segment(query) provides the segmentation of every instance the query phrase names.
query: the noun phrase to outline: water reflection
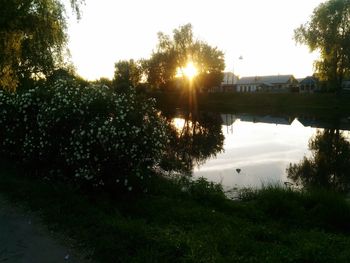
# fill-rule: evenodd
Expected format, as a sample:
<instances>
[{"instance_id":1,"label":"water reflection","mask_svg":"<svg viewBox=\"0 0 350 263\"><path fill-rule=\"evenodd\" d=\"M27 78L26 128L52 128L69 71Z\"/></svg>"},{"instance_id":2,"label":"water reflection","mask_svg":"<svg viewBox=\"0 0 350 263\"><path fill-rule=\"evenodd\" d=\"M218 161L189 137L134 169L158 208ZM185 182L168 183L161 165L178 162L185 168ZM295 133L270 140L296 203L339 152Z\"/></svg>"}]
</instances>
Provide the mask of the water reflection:
<instances>
[{"instance_id":1,"label":"water reflection","mask_svg":"<svg viewBox=\"0 0 350 263\"><path fill-rule=\"evenodd\" d=\"M221 127L222 125L221 115L217 113L196 113L188 112L178 114L176 118L169 118L169 120L173 125L172 133L169 150L169 155L168 162L161 165L167 169L172 169L184 173L190 174L193 170L194 167L202 164L209 158L215 157L219 152L223 151L224 137Z\"/></svg>"},{"instance_id":2,"label":"water reflection","mask_svg":"<svg viewBox=\"0 0 350 263\"><path fill-rule=\"evenodd\" d=\"M227 188L255 187L259 188L262 184L277 183L283 183L287 181L294 181L302 186L313 179L304 179L298 176L297 168L293 168L295 172L293 176L285 171L291 163L299 163L304 156L310 160L318 153L314 148L308 148L310 138L317 138L314 147L319 144L320 138L328 138L333 130L333 137L339 133L338 147L328 146L338 153L340 148L345 155L344 146L347 142L344 136L348 133L340 130L350 130L350 120L346 118L337 121L329 120L323 120L311 117L279 116L266 116L242 114L221 114L204 112L197 114L179 112L167 115L173 126L173 138L171 143L168 166L181 172L192 173L194 177L204 177L211 181L220 182ZM346 162L342 163L337 161L336 166L343 167L337 172L329 173L331 178L346 178L340 174L340 170L349 173L345 170ZM336 179L337 184L344 185L345 179ZM327 151L323 156L334 156ZM175 158L179 162L172 162ZM337 130L331 128L336 126Z\"/></svg>"},{"instance_id":3,"label":"water reflection","mask_svg":"<svg viewBox=\"0 0 350 263\"><path fill-rule=\"evenodd\" d=\"M232 188L253 187L259 188L262 184L279 183L284 183L287 179L285 171L290 162L298 162L304 155L309 153L307 146L309 138L315 133L315 129L309 127L305 127L296 119L285 117L261 116L256 116L244 114L238 114L232 115L222 114L223 123L222 130L225 136L224 148L226 152L218 154L215 159L210 159L203 165L194 169L193 174L196 177L203 177L216 182L221 182L228 189Z\"/></svg>"},{"instance_id":4,"label":"water reflection","mask_svg":"<svg viewBox=\"0 0 350 263\"><path fill-rule=\"evenodd\" d=\"M318 130L315 136L310 140L309 145L312 155L310 158L304 157L302 161L298 164L291 164L287 170L288 177L295 182L295 183L305 187L322 187L342 192L349 192L350 188L350 143L344 133L339 131L339 129L324 129L323 131Z\"/></svg>"}]
</instances>

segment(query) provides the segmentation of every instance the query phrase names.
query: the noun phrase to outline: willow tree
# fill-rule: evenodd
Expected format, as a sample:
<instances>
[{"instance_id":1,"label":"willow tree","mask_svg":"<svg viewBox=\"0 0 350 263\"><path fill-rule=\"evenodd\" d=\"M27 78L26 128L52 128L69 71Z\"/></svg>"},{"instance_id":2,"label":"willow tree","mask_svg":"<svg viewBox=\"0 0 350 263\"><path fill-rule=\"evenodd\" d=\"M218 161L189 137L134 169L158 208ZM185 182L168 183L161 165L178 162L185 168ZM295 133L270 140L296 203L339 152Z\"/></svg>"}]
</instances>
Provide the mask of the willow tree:
<instances>
[{"instance_id":1,"label":"willow tree","mask_svg":"<svg viewBox=\"0 0 350 263\"><path fill-rule=\"evenodd\" d=\"M58 0L0 0L0 87L9 90L15 90L21 80L37 77L47 76L59 67L63 65L65 55L67 51L66 47L67 39L67 18L64 4ZM70 0L71 6L78 18L80 17L79 7L83 0Z\"/></svg>"},{"instance_id":2,"label":"willow tree","mask_svg":"<svg viewBox=\"0 0 350 263\"><path fill-rule=\"evenodd\" d=\"M186 67L190 62L196 70L196 79L197 87L206 88L212 87L220 84L223 76L222 72L225 68L224 55L217 47L213 47L201 40L195 39L191 24L186 24L174 30L172 36L162 33L158 33L158 44L156 49L152 54L150 59L144 62L144 66L148 81L152 86L169 88L176 80L181 71L186 71Z\"/></svg>"},{"instance_id":3,"label":"willow tree","mask_svg":"<svg viewBox=\"0 0 350 263\"><path fill-rule=\"evenodd\" d=\"M350 0L331 0L320 4L314 11L309 22L301 26L295 30L295 39L298 43L305 44L309 47L311 51L320 51L320 59L315 62L315 68L321 79L321 80L326 81L338 90L340 89L344 77L349 76L350 70Z\"/></svg>"}]
</instances>

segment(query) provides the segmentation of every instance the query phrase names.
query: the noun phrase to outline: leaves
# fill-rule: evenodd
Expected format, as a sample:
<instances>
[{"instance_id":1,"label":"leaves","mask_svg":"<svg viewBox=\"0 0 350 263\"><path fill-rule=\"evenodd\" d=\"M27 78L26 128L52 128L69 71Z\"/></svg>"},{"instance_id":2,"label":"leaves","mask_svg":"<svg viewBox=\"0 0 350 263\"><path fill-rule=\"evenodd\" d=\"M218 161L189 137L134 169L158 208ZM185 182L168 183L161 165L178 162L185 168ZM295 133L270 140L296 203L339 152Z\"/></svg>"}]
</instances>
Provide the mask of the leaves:
<instances>
[{"instance_id":1,"label":"leaves","mask_svg":"<svg viewBox=\"0 0 350 263\"><path fill-rule=\"evenodd\" d=\"M308 45L311 51L319 51L321 55L321 59L315 62L315 68L322 80L327 81L338 89L340 89L343 78L350 76L350 4L350 0L330 0L319 5L314 11L309 22L301 26L295 30L294 35L296 42Z\"/></svg>"},{"instance_id":2,"label":"leaves","mask_svg":"<svg viewBox=\"0 0 350 263\"><path fill-rule=\"evenodd\" d=\"M142 69L140 63L141 62L136 62L132 59L128 60L130 61L120 61L116 63L115 62L115 66L114 81L113 79L114 84L117 88L124 85L129 86L135 87L140 83L142 75Z\"/></svg>"},{"instance_id":3,"label":"leaves","mask_svg":"<svg viewBox=\"0 0 350 263\"><path fill-rule=\"evenodd\" d=\"M144 63L148 82L152 85L159 88L170 88L176 85L175 81L178 81L177 74L178 69L184 67L190 61L193 63L199 73L196 78L197 86L202 88L214 86L220 84L222 77L222 72L225 68L223 52L216 47L212 47L205 42L195 39L194 36L191 24L186 24L173 31L172 37L163 33L158 33L158 43L156 51L152 54L151 58Z\"/></svg>"},{"instance_id":4,"label":"leaves","mask_svg":"<svg viewBox=\"0 0 350 263\"><path fill-rule=\"evenodd\" d=\"M25 0L21 1L15 0L0 0L0 79L1 87L7 90L15 90L21 80L31 78L34 76L46 76L64 64L64 55L66 51L67 36L66 32L67 26L65 8L61 1L57 0ZM79 7L83 0L71 0L71 4L79 18L80 15Z\"/></svg>"},{"instance_id":5,"label":"leaves","mask_svg":"<svg viewBox=\"0 0 350 263\"><path fill-rule=\"evenodd\" d=\"M323 132L317 131L317 134L309 141L309 148L312 152L312 158L305 158L298 164L290 165L287 170L288 174L288 177L298 184L307 187L324 187L343 192L347 192L350 188L350 171L349 167L350 161L350 144L346 139L345 135L338 130L330 129L325 129Z\"/></svg>"},{"instance_id":6,"label":"leaves","mask_svg":"<svg viewBox=\"0 0 350 263\"><path fill-rule=\"evenodd\" d=\"M120 184L120 188L135 189L135 181L142 185L142 181L154 167L160 163L165 151L168 138L168 123L154 106L155 102L151 99L145 99L138 96L134 90L130 89L128 93L117 94L105 85L92 85L84 86L73 79L60 79L51 84L17 93L10 93L0 90L0 155L11 157L20 162L25 166L40 172L45 175L58 174L61 178L93 185L104 185L110 187Z\"/></svg>"}]
</instances>

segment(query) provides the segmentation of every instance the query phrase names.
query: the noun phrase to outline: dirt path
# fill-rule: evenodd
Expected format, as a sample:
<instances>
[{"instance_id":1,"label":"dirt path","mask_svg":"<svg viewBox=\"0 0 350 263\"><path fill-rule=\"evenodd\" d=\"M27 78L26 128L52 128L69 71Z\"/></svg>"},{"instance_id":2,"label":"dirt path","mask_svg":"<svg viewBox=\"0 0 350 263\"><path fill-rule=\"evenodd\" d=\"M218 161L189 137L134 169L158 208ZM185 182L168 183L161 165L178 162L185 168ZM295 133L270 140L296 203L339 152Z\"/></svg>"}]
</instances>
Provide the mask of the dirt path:
<instances>
[{"instance_id":1,"label":"dirt path","mask_svg":"<svg viewBox=\"0 0 350 263\"><path fill-rule=\"evenodd\" d=\"M91 262L86 260L81 260L82 257L75 253L68 240L62 237L55 236L43 226L38 217L33 214L28 212L21 208L15 208L0 195L0 263L82 263Z\"/></svg>"}]
</instances>

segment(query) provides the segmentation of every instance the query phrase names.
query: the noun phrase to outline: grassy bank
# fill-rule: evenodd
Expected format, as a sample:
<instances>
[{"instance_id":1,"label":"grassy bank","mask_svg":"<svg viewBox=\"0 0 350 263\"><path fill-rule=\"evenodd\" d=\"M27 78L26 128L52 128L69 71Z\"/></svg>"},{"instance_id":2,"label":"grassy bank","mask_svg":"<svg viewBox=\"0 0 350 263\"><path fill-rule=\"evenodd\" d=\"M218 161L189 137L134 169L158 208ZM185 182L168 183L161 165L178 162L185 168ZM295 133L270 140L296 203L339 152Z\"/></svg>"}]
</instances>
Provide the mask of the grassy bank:
<instances>
[{"instance_id":1,"label":"grassy bank","mask_svg":"<svg viewBox=\"0 0 350 263\"><path fill-rule=\"evenodd\" d=\"M318 191L299 193L272 187L261 191L247 191L242 195L243 201L231 201L224 198L219 188L202 181L195 183L169 181L160 178L154 179L153 187L147 195L134 195L112 196L102 193L86 193L63 184L24 177L21 171L3 162L0 171L0 193L15 203L20 203L39 213L51 229L62 232L80 242L82 247L87 248L93 253L93 258L98 262L328 262L350 262L350 224L350 205L341 195Z\"/></svg>"},{"instance_id":2,"label":"grassy bank","mask_svg":"<svg viewBox=\"0 0 350 263\"><path fill-rule=\"evenodd\" d=\"M246 113L274 114L305 115L325 117L340 117L347 116L350 111L350 94L337 95L333 94L309 94L287 93L210 93L208 94L199 94L196 100L200 110L217 111L228 113L233 113L237 112ZM179 93L152 93L151 96L156 97L160 108L180 107L185 109L188 105L188 99L185 94Z\"/></svg>"}]
</instances>

